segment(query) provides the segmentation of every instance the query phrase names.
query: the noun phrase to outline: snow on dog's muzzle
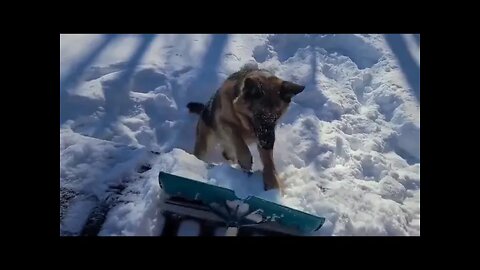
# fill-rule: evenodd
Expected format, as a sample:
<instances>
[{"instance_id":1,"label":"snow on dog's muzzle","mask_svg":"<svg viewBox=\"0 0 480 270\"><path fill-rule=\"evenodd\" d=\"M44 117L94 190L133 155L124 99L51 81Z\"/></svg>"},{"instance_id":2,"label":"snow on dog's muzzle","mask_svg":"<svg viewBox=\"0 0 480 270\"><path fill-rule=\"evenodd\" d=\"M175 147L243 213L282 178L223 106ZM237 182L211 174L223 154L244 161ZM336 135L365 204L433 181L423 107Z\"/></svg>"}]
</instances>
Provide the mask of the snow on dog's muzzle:
<instances>
[{"instance_id":1,"label":"snow on dog's muzzle","mask_svg":"<svg viewBox=\"0 0 480 270\"><path fill-rule=\"evenodd\" d=\"M273 149L274 144L275 140L275 126L278 116L275 114L267 112L262 112L254 114L254 130L256 135L258 139L258 143L261 148L268 150Z\"/></svg>"}]
</instances>

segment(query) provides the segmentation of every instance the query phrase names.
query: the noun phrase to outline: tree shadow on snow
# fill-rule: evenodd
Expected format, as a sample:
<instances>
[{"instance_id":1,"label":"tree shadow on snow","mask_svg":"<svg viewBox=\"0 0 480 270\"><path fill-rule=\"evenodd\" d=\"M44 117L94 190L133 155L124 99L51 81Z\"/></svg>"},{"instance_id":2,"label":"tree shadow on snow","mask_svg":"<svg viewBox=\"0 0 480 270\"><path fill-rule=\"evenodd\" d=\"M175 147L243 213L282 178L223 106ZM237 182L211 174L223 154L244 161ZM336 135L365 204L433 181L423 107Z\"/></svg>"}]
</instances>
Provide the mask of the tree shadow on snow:
<instances>
[{"instance_id":1,"label":"tree shadow on snow","mask_svg":"<svg viewBox=\"0 0 480 270\"><path fill-rule=\"evenodd\" d=\"M212 39L200 65L197 74L181 92L175 96L176 101L179 111L189 114L185 104L192 102L206 103L220 86L218 72L218 68L221 64L223 60L223 55L224 49L228 42L229 38L229 34L213 34ZM198 119L198 115L191 115L191 117L179 118L180 123L174 132L168 143L164 144L162 151L169 151L173 148L179 148L192 153L195 137L195 126ZM174 89L175 92L180 89Z\"/></svg>"},{"instance_id":2,"label":"tree shadow on snow","mask_svg":"<svg viewBox=\"0 0 480 270\"><path fill-rule=\"evenodd\" d=\"M71 113L69 111L69 101L70 103L68 92L67 94L68 89L75 88L80 81L82 76L87 68L93 63L104 50L118 35L112 34L105 34L100 42L89 53L74 66L69 70L68 74L64 75L60 80L60 124L64 123L67 120L71 117Z\"/></svg>"},{"instance_id":3,"label":"tree shadow on snow","mask_svg":"<svg viewBox=\"0 0 480 270\"><path fill-rule=\"evenodd\" d=\"M79 63L74 66L69 70L68 74L63 76L60 83L60 92L65 91L70 88L75 87L81 77L86 69L94 62L103 51L118 35L112 34L104 34L101 40L96 47L94 47L86 57L79 61Z\"/></svg>"},{"instance_id":4,"label":"tree shadow on snow","mask_svg":"<svg viewBox=\"0 0 480 270\"><path fill-rule=\"evenodd\" d=\"M414 34L413 37L414 35L414 39L417 45L420 47L420 34Z\"/></svg>"},{"instance_id":5,"label":"tree shadow on snow","mask_svg":"<svg viewBox=\"0 0 480 270\"><path fill-rule=\"evenodd\" d=\"M203 102L207 102L210 97L219 87L219 83L218 68L222 62L222 58L224 50L229 38L229 34L213 34L209 47L202 61L202 63L196 76L187 88L185 92L184 100L185 104L191 101Z\"/></svg>"},{"instance_id":6,"label":"tree shadow on snow","mask_svg":"<svg viewBox=\"0 0 480 270\"><path fill-rule=\"evenodd\" d=\"M123 71L119 75L116 79L102 83L105 100L104 109L105 113L101 122L103 125L97 126L97 130L94 134L94 138L102 128L102 126L107 125L115 121L119 115L125 114L128 110L132 108L133 103L130 99L130 83L136 68L149 48L156 36L151 34L142 34L140 43L132 55L127 61Z\"/></svg>"},{"instance_id":7,"label":"tree shadow on snow","mask_svg":"<svg viewBox=\"0 0 480 270\"><path fill-rule=\"evenodd\" d=\"M154 39L156 35L148 34L138 35L141 40L137 48L132 55L122 67L123 70L116 79L106 82L102 85L105 98L105 111L104 122L108 120L111 121L116 114L128 110L129 90L129 84L135 69L138 65ZM60 84L60 103L61 107L60 120L60 125L72 117L73 114L78 115L87 115L98 109L99 104L95 104L91 102L85 102L80 106L72 106L82 97L72 97L67 93L68 89L74 88L81 82L82 78L86 71L112 41L119 36L115 34L105 34L101 42L83 59L65 75ZM71 110L74 107L77 111ZM82 110L80 113L78 110Z\"/></svg>"},{"instance_id":8,"label":"tree shadow on snow","mask_svg":"<svg viewBox=\"0 0 480 270\"><path fill-rule=\"evenodd\" d=\"M399 34L385 34L384 37L397 59L401 69L407 81L412 89L414 95L420 104L420 67L417 63L413 58L408 49L405 41L403 36ZM419 45L419 35L414 35L416 41Z\"/></svg>"},{"instance_id":9,"label":"tree shadow on snow","mask_svg":"<svg viewBox=\"0 0 480 270\"><path fill-rule=\"evenodd\" d=\"M316 35L312 35L310 38L309 49L311 55L310 64L310 73L305 83L305 90L301 93L293 98L293 101L289 108L286 115L282 119L282 123L288 124L296 121L301 114L312 114L321 120L328 121L336 118L332 116L324 111L323 107L327 99L326 97L318 86L318 77L317 73L319 68L317 56L317 46L315 43L315 39Z\"/></svg>"}]
</instances>

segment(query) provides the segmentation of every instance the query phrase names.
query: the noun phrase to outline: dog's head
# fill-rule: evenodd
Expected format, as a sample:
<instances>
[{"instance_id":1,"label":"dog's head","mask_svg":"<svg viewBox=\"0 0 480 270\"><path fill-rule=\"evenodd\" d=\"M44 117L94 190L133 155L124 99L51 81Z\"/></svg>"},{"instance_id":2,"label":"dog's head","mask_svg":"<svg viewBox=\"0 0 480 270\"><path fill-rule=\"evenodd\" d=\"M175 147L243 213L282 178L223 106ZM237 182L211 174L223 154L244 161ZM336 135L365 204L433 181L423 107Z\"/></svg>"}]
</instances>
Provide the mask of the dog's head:
<instances>
[{"instance_id":1,"label":"dog's head","mask_svg":"<svg viewBox=\"0 0 480 270\"><path fill-rule=\"evenodd\" d=\"M260 146L265 149L272 149L274 140L274 129L278 119L285 113L293 97L303 91L305 86L288 81L283 80L266 72L255 72L245 77L240 94L235 101L235 108L245 117L249 120L259 141Z\"/></svg>"}]
</instances>

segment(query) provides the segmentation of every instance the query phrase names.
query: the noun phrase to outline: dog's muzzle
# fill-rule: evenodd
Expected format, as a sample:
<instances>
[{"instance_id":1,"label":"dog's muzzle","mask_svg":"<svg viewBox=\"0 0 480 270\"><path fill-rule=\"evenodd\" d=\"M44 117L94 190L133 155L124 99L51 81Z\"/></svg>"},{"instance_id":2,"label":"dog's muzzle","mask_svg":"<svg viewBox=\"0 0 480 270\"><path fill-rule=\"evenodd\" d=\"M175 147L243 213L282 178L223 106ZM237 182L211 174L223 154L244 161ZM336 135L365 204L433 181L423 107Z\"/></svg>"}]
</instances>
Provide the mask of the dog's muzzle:
<instances>
[{"instance_id":1,"label":"dog's muzzle","mask_svg":"<svg viewBox=\"0 0 480 270\"><path fill-rule=\"evenodd\" d=\"M257 137L259 146L264 149L269 150L273 149L274 144L275 140L275 127L278 116L274 114L266 112L262 112L254 114L253 125L254 123L254 130Z\"/></svg>"}]
</instances>

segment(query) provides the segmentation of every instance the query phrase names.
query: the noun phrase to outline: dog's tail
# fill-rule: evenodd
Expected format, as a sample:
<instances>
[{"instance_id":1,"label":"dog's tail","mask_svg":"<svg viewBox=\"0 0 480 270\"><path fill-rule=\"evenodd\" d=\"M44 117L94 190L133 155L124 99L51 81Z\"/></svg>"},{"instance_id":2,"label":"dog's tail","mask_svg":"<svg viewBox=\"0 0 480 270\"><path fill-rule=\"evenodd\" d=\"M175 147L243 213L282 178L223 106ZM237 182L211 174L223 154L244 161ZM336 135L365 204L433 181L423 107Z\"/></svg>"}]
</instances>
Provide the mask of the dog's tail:
<instances>
[{"instance_id":1,"label":"dog's tail","mask_svg":"<svg viewBox=\"0 0 480 270\"><path fill-rule=\"evenodd\" d=\"M193 102L191 102L187 104L187 108L189 109L190 113L194 113L199 114L202 112L205 107L205 105L201 103Z\"/></svg>"}]
</instances>

